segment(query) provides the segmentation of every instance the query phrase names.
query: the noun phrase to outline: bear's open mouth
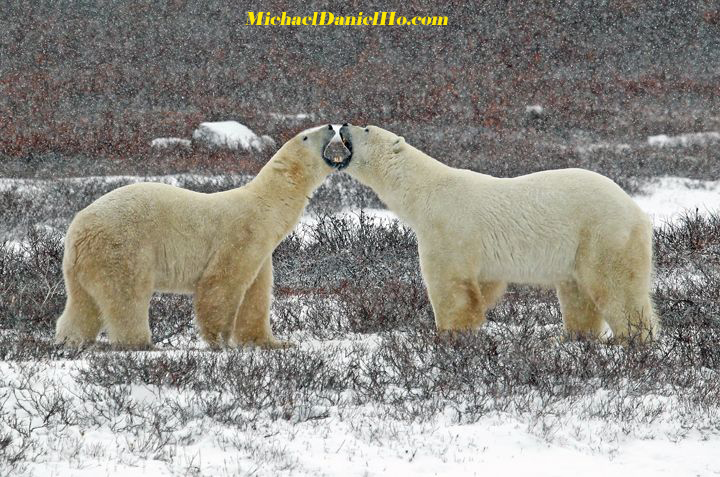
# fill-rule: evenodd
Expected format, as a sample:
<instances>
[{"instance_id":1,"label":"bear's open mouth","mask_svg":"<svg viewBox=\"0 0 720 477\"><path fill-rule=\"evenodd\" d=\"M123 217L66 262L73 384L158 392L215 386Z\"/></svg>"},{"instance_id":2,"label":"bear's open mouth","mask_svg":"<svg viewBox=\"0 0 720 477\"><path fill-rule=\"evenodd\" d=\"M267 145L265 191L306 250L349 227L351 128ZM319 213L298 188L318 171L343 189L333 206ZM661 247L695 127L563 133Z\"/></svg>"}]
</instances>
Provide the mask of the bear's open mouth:
<instances>
[{"instance_id":1,"label":"bear's open mouth","mask_svg":"<svg viewBox=\"0 0 720 477\"><path fill-rule=\"evenodd\" d=\"M342 143L350 153L351 157L352 155L352 144L349 138L347 138L343 137L342 132L340 135Z\"/></svg>"},{"instance_id":2,"label":"bear's open mouth","mask_svg":"<svg viewBox=\"0 0 720 477\"><path fill-rule=\"evenodd\" d=\"M345 139L337 140L335 136L325 147L323 151L322 156L326 163L331 167L338 170L342 170L348 166L352 158L352 147L350 142L345 140Z\"/></svg>"}]
</instances>

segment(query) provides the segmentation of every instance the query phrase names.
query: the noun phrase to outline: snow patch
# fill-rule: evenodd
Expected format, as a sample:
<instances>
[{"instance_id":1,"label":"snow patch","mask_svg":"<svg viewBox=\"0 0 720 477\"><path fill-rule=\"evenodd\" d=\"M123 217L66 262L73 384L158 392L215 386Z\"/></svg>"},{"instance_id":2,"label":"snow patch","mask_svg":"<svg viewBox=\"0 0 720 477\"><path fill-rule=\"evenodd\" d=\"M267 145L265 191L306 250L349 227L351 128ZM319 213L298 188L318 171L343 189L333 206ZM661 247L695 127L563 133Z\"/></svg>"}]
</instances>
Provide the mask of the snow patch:
<instances>
[{"instance_id":1,"label":"snow patch","mask_svg":"<svg viewBox=\"0 0 720 477\"><path fill-rule=\"evenodd\" d=\"M544 108L540 105L535 104L537 105L527 105L525 108L525 113L529 115L541 116L544 112Z\"/></svg>"},{"instance_id":2,"label":"snow patch","mask_svg":"<svg viewBox=\"0 0 720 477\"><path fill-rule=\"evenodd\" d=\"M35 434L36 443L45 449L42 455L28 463L28 473L34 475L208 475L360 475L469 476L482 474L604 477L608 475L669 476L716 475L720 470L715 457L720 438L712 429L687 431L683 428L676 400L650 395L641 403L643 408L659 411L651 424L636 425L593 419L594 409L611 404L613 398L605 388L565 404L569 410L560 409L560 416L546 415L538 420L522 414L490 412L473 422L463 422L461 412L467 403L457 402L428 422L389 419L380 407L372 405L352 406L352 391L346 390L342 408L323 403L295 408L292 420L272 419L262 412L252 417L252 426L232 426L210 419L195 419L163 431L169 442L157 442L151 423L132 431L110 428L111 421L98 425L71 424ZM191 415L201 415L193 390L171 390L166 387L130 385L126 400L140 416L163 412L166 403L180 402ZM84 360L48 362L45 369L35 376L34 392L57 391L74 406L82 406L75 372L87 364ZM7 393L21 374L19 366L3 363L3 375L9 378L1 389ZM364 346L370 354L379 338L373 335L363 340L343 340L342 347ZM21 419L27 418L16 400L5 402L5 409ZM318 353L337 346L326 341L318 346L303 346ZM117 417L131 421L133 417L120 410ZM26 397L27 391L17 391L18 396ZM195 351L196 358L202 359L202 351Z\"/></svg>"},{"instance_id":3,"label":"snow patch","mask_svg":"<svg viewBox=\"0 0 720 477\"><path fill-rule=\"evenodd\" d=\"M170 147L177 146L188 148L192 147L191 146L191 140L181 138L171 137L167 137L163 138L156 138L151 141L151 148L159 148L161 149Z\"/></svg>"},{"instance_id":4,"label":"snow patch","mask_svg":"<svg viewBox=\"0 0 720 477\"><path fill-rule=\"evenodd\" d=\"M289 121L293 121L297 122L305 120L314 120L316 116L312 113L299 113L295 114L275 113L269 113L270 117L276 120Z\"/></svg>"},{"instance_id":5,"label":"snow patch","mask_svg":"<svg viewBox=\"0 0 720 477\"><path fill-rule=\"evenodd\" d=\"M275 147L277 143L268 135L259 136L246 126L235 121L222 121L220 122L203 122L199 126L193 133L193 141L205 144L214 147L227 148L233 150L254 150L260 152L269 147Z\"/></svg>"},{"instance_id":6,"label":"snow patch","mask_svg":"<svg viewBox=\"0 0 720 477\"><path fill-rule=\"evenodd\" d=\"M673 136L669 136L664 134L652 136L648 137L647 141L648 145L658 147L685 147L693 145L705 145L709 143L720 141L720 132L702 132L698 133L690 133Z\"/></svg>"},{"instance_id":7,"label":"snow patch","mask_svg":"<svg viewBox=\"0 0 720 477\"><path fill-rule=\"evenodd\" d=\"M365 223L374 226L389 228L399 223L405 226L395 213L386 209L364 208L348 208L331 215L348 220L349 224L354 227L359 227L361 222L361 214ZM318 226L323 217L313 214L305 214L301 218L294 230L301 238L304 243L308 244L312 242L307 232Z\"/></svg>"},{"instance_id":8,"label":"snow patch","mask_svg":"<svg viewBox=\"0 0 720 477\"><path fill-rule=\"evenodd\" d=\"M643 210L650 215L655 225L659 226L665 223L676 221L688 212L697 212L704 215L720 213L720 181L706 181L675 177L662 177L641 186L642 193L633 197Z\"/></svg>"},{"instance_id":9,"label":"snow patch","mask_svg":"<svg viewBox=\"0 0 720 477\"><path fill-rule=\"evenodd\" d=\"M593 153L598 151L607 150L613 151L619 153L627 152L631 150L631 145L624 143L619 143L602 142L590 144L580 145L576 146L576 151L582 154L587 153Z\"/></svg>"}]
</instances>

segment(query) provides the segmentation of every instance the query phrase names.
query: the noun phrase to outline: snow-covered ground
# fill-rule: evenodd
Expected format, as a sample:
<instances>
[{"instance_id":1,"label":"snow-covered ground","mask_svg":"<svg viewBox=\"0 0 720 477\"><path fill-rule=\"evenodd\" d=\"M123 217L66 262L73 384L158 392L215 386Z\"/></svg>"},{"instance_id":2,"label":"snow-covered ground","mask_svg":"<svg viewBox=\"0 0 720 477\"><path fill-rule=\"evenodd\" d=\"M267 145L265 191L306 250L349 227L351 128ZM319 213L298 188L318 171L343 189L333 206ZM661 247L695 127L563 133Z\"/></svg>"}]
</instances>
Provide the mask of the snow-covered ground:
<instances>
[{"instance_id":1,"label":"snow-covered ground","mask_svg":"<svg viewBox=\"0 0 720 477\"><path fill-rule=\"evenodd\" d=\"M649 146L664 147L686 147L694 145L705 145L709 143L713 143L720 142L720 132L711 131L709 132L688 133L672 136L662 134L648 137L647 142Z\"/></svg>"},{"instance_id":2,"label":"snow-covered ground","mask_svg":"<svg viewBox=\"0 0 720 477\"><path fill-rule=\"evenodd\" d=\"M163 441L158 441L150 425L133 429L133 424L155 415L172 415L171 406L183 401L191 402L195 393L154 386L132 385L119 392L130 410L126 416L98 415L94 426L58 425L49 430L41 428L42 416L35 416L28 424L41 426L35 438L42 444L26 470L33 476L124 476L134 472L146 476L196 475L221 476L252 475L443 476L448 475L467 476L493 474L513 476L599 476L615 475L684 477L709 476L720 473L716 452L720 442L717 423L706 422L707 432L686 432L683 416L687 403L649 395L642 406L658 410L651 423L608 422L590 417L594 408L618 404L602 390L569 403L558 417L551 412L541 418L520 414L492 412L474 422L464 423L458 411L450 406L429 421L393 420L372 405L352 406L352 395L344 396L341 408L319 402L311 408L295 409L289 419L270 419L265 413L240 412L241 420L252 421L252 426L227 426L205 417L200 408L189 411L199 417L165 430ZM35 374L29 388L54 390L38 399L48 408L53 401L52 392L61 392L71 411L85 408L76 371L88 365L82 361L49 362ZM23 390L4 395L3 410L22 420L38 396ZM352 338L322 344L326 349L347 346L372 346L372 336L359 342ZM3 386L12 385L22 365L2 363ZM317 352L318 343L300 343L301 349Z\"/></svg>"},{"instance_id":3,"label":"snow-covered ground","mask_svg":"<svg viewBox=\"0 0 720 477\"><path fill-rule=\"evenodd\" d=\"M676 221L685 214L697 212L702 215L720 214L720 181L705 181L674 177L662 177L643 185L643 193L634 197L636 201L644 211L650 215L655 225L658 226L668 222Z\"/></svg>"},{"instance_id":4,"label":"snow-covered ground","mask_svg":"<svg viewBox=\"0 0 720 477\"><path fill-rule=\"evenodd\" d=\"M247 175L207 175L183 173L157 176L136 176L128 175L75 177L56 179L0 178L0 192L13 189L20 193L29 194L42 193L49 188L57 184L61 184L70 188L84 184L100 184L119 185L142 182L160 182L180 187L187 183L211 184L222 184L233 183L244 184L253 176Z\"/></svg>"},{"instance_id":5,"label":"snow-covered ground","mask_svg":"<svg viewBox=\"0 0 720 477\"><path fill-rule=\"evenodd\" d=\"M342 410L319 403L316 417L284 420L260 416L250 429L231 428L210 419L198 419L172 430L170 442L156 453L144 449L153 445L150 432L130 433L111 429L107 421L88 432L78 425L59 426L50 431L38 430L43 448L25 470L32 475L46 476L149 475L389 475L473 475L602 476L613 475L654 476L701 476L720 475L720 462L717 458L720 439L717 423L707 422L707 432L686 432L680 414L684 404L649 395L646 406L659 408L653 423L628 427L589 418L582 411L602 404L606 398L599 392L571 405L576 410L556 419L549 413L545 422L515 414L490 413L474 423L463 423L456 410L450 409L428 422L392 421L371 406L344 406ZM684 213L697 211L701 214L720 213L720 181L700 181L666 176L649 182L635 198L657 226L680 219ZM75 381L76 371L88 364L82 360L47 362L38 383L60 391L74 406L83 407ZM11 392L14 380L21 374L17 363L1 363L0 398L3 413L14 413L21 419L25 411L17 404L23 395ZM155 387L132 386L129 399L140 408L161 412L177 391ZM301 349L322 353L322 347L347 346L373 347L371 335L324 343L299 340ZM16 186L32 194L43 191L44 181L0 179L0 192ZM189 177L166 176L150 178L97 178L102 181L131 182L147 179L182 185ZM384 225L396 218L386 210L365 208L363 212ZM317 222L318 216L307 215L298 227L299 232ZM341 213L358 218L359 209L347 209ZM206 177L208 183L228 178ZM193 181L203 181L203 176L192 176Z\"/></svg>"},{"instance_id":6,"label":"snow-covered ground","mask_svg":"<svg viewBox=\"0 0 720 477\"><path fill-rule=\"evenodd\" d=\"M60 441L48 440L50 446L72 446L72 457L63 452L47 455L28 469L35 476L124 476L134 473L147 476L195 475L232 476L240 475L385 476L479 476L487 474L514 476L584 476L631 475L637 477L691 477L717 475L720 469L715 457L719 440L685 439L677 442L660 436L642 439L607 437L614 440L615 448L611 453L592 449L592 443L573 442L551 443L527 431L527 423L510 416L494 416L469 425L446 424L440 421L428 424L386 423L394 427L395 435L372 433L379 420L370 415L349 422L328 417L319 423L299 424L280 422L261 424L252 432L239 432L205 422L198 422L190 429L179 430L177 435L194 434L193 444L172 449L173 455L139 460L125 445L119 445L117 434L109 430L101 430ZM573 431L592 433L592 424L577 422L568 426ZM250 452L243 452L238 443L246 442ZM602 436L593 436L596 445L602 445ZM283 471L283 466L291 467L291 471Z\"/></svg>"}]
</instances>

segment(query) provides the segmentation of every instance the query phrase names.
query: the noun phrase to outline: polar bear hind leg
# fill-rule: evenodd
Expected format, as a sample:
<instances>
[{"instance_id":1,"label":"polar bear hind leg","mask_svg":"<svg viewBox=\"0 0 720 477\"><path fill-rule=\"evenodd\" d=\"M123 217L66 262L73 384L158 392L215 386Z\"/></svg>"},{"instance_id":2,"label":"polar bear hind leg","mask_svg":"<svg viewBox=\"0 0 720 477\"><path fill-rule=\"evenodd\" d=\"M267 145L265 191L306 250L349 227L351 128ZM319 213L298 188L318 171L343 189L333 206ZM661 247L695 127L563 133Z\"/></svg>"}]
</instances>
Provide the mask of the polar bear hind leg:
<instances>
[{"instance_id":1,"label":"polar bear hind leg","mask_svg":"<svg viewBox=\"0 0 720 477\"><path fill-rule=\"evenodd\" d=\"M107 332L110 343L115 349L139 350L152 348L152 341L149 323L149 304L153 291L152 274L148 268L138 270L132 273L128 270L124 273L102 273L100 277L93 280L89 290L101 310L101 318Z\"/></svg>"},{"instance_id":2,"label":"polar bear hind leg","mask_svg":"<svg viewBox=\"0 0 720 477\"><path fill-rule=\"evenodd\" d=\"M645 342L656 338L659 332L659 325L650 296L650 287L652 272L652 250L651 245L652 229L644 224L635 226L631 231L625 242L619 245L609 242L589 259L578 264L578 284L592 299L600 313L612 330L614 338L620 341L635 339Z\"/></svg>"},{"instance_id":3,"label":"polar bear hind leg","mask_svg":"<svg viewBox=\"0 0 720 477\"><path fill-rule=\"evenodd\" d=\"M239 346L250 344L255 344L262 347L273 348L282 348L292 346L289 342L277 340L273 335L269 318L272 295L273 277L272 258L270 255L264 262L254 281L243 297L234 325L233 335L234 345Z\"/></svg>"},{"instance_id":4,"label":"polar bear hind leg","mask_svg":"<svg viewBox=\"0 0 720 477\"><path fill-rule=\"evenodd\" d=\"M56 342L72 345L81 345L94 342L101 328L100 311L94 300L82 286L74 275L74 270L68 270L65 274L67 297L65 308L56 325Z\"/></svg>"}]
</instances>

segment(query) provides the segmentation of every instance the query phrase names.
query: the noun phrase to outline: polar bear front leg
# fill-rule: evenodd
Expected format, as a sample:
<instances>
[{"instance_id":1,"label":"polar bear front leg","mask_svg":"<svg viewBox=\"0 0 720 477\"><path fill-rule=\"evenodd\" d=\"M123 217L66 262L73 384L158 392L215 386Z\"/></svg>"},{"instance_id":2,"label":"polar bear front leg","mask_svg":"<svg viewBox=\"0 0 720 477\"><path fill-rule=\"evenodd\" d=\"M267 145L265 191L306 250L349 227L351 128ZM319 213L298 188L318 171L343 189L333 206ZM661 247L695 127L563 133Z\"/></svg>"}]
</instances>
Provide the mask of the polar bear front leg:
<instances>
[{"instance_id":1,"label":"polar bear front leg","mask_svg":"<svg viewBox=\"0 0 720 477\"><path fill-rule=\"evenodd\" d=\"M480 283L472 274L473 270L466 265L462 267L454 267L449 265L453 261L438 259L434 259L421 255L421 268L435 317L437 329L442 331L453 330L471 330L479 328L485 321L485 313L487 309L493 306L505 290L505 284L501 282L488 282Z\"/></svg>"},{"instance_id":2,"label":"polar bear front leg","mask_svg":"<svg viewBox=\"0 0 720 477\"><path fill-rule=\"evenodd\" d=\"M195 289L194 300L197 322L202 338L213 348L219 348L225 345L229 344L238 310L245 294L257 273L258 267L252 259L244 263L236 257L232 257L228 253L217 257L207 269L197 284Z\"/></svg>"},{"instance_id":3,"label":"polar bear front leg","mask_svg":"<svg viewBox=\"0 0 720 477\"><path fill-rule=\"evenodd\" d=\"M584 291L580 289L575 281L569 281L557 284L556 289L566 333L570 339L587 338L600 338L604 330L604 320L591 298Z\"/></svg>"},{"instance_id":4,"label":"polar bear front leg","mask_svg":"<svg viewBox=\"0 0 720 477\"><path fill-rule=\"evenodd\" d=\"M277 340L273 335L270 322L270 308L272 297L273 277L272 256L268 256L265 260L253 282L244 296L235 320L233 334L233 341L236 346L251 344L269 348L276 348L289 347L290 343Z\"/></svg>"},{"instance_id":5,"label":"polar bear front leg","mask_svg":"<svg viewBox=\"0 0 720 477\"><path fill-rule=\"evenodd\" d=\"M459 277L442 282L433 281L426 281L429 295L435 316L437 329L442 331L455 330L472 330L477 329L484 324L486 311L493 306L505 289L505 283L495 282L479 283L476 279Z\"/></svg>"}]
</instances>

